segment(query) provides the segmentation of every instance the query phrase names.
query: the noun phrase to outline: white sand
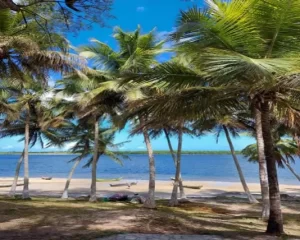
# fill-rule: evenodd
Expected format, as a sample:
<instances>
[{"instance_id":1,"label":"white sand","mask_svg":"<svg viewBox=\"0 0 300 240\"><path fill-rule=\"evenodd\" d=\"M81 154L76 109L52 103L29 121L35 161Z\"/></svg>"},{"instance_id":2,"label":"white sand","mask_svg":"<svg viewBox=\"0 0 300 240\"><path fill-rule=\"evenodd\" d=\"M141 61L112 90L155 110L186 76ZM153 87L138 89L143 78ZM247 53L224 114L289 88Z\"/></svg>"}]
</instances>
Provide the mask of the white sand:
<instances>
[{"instance_id":1,"label":"white sand","mask_svg":"<svg viewBox=\"0 0 300 240\"><path fill-rule=\"evenodd\" d=\"M189 197L212 197L217 195L226 193L229 194L231 193L235 195L243 192L242 185L238 182L228 182L206 181L184 181L184 185L188 185L197 186L201 185L204 187L200 190L194 189L185 189L186 195ZM30 181L30 191L32 196L60 196L63 191L66 179L60 178L54 178L51 180L43 180L39 178L32 178ZM148 181L138 181L137 185L131 186L129 190L127 186L119 187L110 187L109 183L97 183L97 191L99 196L108 196L117 193L133 193L146 194L148 187ZM90 185L91 181L88 179L73 179L70 184L69 193L71 197L89 194ZM172 181L156 181L156 196L160 198L169 198L172 190ZM282 185L280 187L281 193L283 193L300 197L300 185ZM257 183L249 183L248 186L253 194L260 194L260 185ZM0 185L12 184L13 178L0 178ZM7 194L11 188L7 187L5 188L0 188L0 194ZM16 191L20 194L22 190L22 186L18 186ZM132 182L132 180L129 181L123 180L119 182L110 182L110 183ZM20 179L18 183L22 183L22 179Z\"/></svg>"}]
</instances>

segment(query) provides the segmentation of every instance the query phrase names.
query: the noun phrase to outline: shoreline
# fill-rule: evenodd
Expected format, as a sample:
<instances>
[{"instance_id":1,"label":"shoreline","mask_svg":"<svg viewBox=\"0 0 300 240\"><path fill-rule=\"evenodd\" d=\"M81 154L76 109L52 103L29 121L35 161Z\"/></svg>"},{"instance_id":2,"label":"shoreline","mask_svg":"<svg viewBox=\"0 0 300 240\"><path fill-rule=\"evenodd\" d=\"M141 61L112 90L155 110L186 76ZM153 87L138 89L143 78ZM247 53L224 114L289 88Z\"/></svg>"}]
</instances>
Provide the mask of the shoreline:
<instances>
[{"instance_id":1,"label":"shoreline","mask_svg":"<svg viewBox=\"0 0 300 240\"><path fill-rule=\"evenodd\" d=\"M185 192L188 198L202 197L207 198L222 196L231 196L245 198L246 196L244 193L242 186L240 182L210 181L184 181L184 185L195 186L202 186L201 190L195 189L185 188ZM66 182L66 178L54 178L51 180L43 180L40 178L31 178L29 188L32 196L39 196L60 197L63 191ZM148 180L141 180L137 181L137 185L131 186L129 189L127 186L115 187L111 187L109 183L118 183L135 182L135 180L122 179L120 182L97 182L97 195L100 197L104 197L119 193L131 195L132 194L137 193L141 195L146 195L148 188ZM90 191L90 186L91 182L90 179L72 179L69 190L70 197L87 196ZM162 199L170 198L173 187L171 180L156 180L156 197ZM281 194L287 194L291 196L300 197L300 185L290 184L280 184ZM260 184L256 183L248 183L248 186L253 195L260 198ZM0 185L12 184L13 178L11 177L3 178L0 178ZM0 188L0 195L4 195L8 194L10 187ZM22 186L17 186L17 194L21 194L22 190ZM19 178L18 183L22 183L23 178Z\"/></svg>"}]
</instances>

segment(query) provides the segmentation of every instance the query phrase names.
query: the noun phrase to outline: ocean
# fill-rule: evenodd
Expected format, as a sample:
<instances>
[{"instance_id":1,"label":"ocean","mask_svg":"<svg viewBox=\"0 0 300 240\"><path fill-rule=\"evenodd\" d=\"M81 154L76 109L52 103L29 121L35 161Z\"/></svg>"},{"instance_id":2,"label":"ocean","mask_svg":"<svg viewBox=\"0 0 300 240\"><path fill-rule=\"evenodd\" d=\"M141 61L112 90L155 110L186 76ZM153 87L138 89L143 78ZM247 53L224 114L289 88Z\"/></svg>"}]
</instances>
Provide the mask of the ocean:
<instances>
[{"instance_id":1,"label":"ocean","mask_svg":"<svg viewBox=\"0 0 300 240\"><path fill-rule=\"evenodd\" d=\"M216 181L231 182L240 181L231 155L182 155L182 175L183 179L188 180ZM148 160L147 155L137 155L129 155L131 160L124 160L122 166L105 156L100 157L98 165L97 174L97 178L114 178L123 177L124 179L141 180L148 180ZM60 178L66 178L73 163L69 162L75 155L30 155L29 162L30 177L37 177L48 176ZM168 180L175 175L175 169L173 161L170 155L155 155L156 165L156 180ZM16 163L19 159L19 155L0 155L0 177L14 177ZM258 165L254 163L249 163L244 157L238 156L241 166L247 182L258 183ZM287 184L299 184L299 182L288 169L278 169L280 183ZM81 168L86 162L85 158L75 171L74 178L90 178L91 172L89 168ZM292 164L296 172L300 175L300 159L296 159L296 164ZM23 176L23 168L20 175Z\"/></svg>"}]
</instances>

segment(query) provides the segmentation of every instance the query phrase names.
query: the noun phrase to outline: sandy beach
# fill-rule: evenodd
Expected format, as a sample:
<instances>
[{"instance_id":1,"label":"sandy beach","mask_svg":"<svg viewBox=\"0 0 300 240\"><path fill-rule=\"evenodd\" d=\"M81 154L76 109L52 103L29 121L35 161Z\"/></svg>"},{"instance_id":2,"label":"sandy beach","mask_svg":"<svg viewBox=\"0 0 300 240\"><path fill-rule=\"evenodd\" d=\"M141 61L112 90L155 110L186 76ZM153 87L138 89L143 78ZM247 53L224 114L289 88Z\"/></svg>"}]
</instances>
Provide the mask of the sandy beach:
<instances>
[{"instance_id":1,"label":"sandy beach","mask_svg":"<svg viewBox=\"0 0 300 240\"><path fill-rule=\"evenodd\" d=\"M225 195L230 196L231 194L235 196L238 195L243 197L243 190L240 182L199 181L184 181L184 185L197 186L204 186L200 189L190 189L186 188L185 191L187 197L213 197L219 195ZM32 196L48 196L59 197L63 191L66 179L60 178L54 178L51 180L43 180L39 178L32 178L30 181L30 190ZM138 193L143 195L147 193L148 183L147 181L138 181L137 185L132 186L129 188L125 186L119 187L111 187L109 183L117 183L132 182L132 180L123 180L119 182L97 182L98 197L109 196L115 193L123 193L127 194ZM88 179L73 179L70 184L69 193L69 197L76 197L89 194L89 190L91 181ZM172 182L171 181L156 181L156 198L169 198L172 190ZM281 193L300 197L300 185L286 185L282 184L280 187ZM248 185L252 193L256 195L260 195L260 185L257 183L249 183ZM14 178L0 178L0 186L10 184L11 184ZM2 188L0 187L0 194L4 195L8 193L10 189L9 187ZM20 194L22 190L22 186L18 186L16 191ZM18 183L22 183L22 179L19 179Z\"/></svg>"}]
</instances>

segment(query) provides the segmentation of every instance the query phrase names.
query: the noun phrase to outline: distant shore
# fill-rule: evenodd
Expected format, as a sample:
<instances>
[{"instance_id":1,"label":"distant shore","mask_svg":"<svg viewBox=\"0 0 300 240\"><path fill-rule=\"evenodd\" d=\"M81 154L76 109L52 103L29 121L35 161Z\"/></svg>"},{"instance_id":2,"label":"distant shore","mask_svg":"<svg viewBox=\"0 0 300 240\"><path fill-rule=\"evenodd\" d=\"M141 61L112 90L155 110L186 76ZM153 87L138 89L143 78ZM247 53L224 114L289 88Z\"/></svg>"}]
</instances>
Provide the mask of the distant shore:
<instances>
[{"instance_id":1,"label":"distant shore","mask_svg":"<svg viewBox=\"0 0 300 240\"><path fill-rule=\"evenodd\" d=\"M186 197L213 197L226 195L227 196L232 196L245 197L242 186L240 182L203 181L184 181L184 185L195 186L202 186L201 190L185 188ZM30 178L30 189L32 196L45 196L60 197L63 191L66 179L62 178L54 178L51 180L43 180L40 178ZM99 197L108 196L117 193L129 194L138 193L146 196L148 187L148 181L143 180L137 182L137 185L131 186L129 189L127 186L117 187L111 187L109 183L115 183L136 182L133 180L125 180L125 179L119 182L97 182L97 194ZM91 181L88 179L74 179L71 181L69 193L70 197L77 197L89 194ZM156 182L156 198L170 198L173 187L172 181L164 181L160 180ZM300 185L294 185L280 184L280 189L282 194L287 194L300 197ZM260 192L260 185L257 183L249 183L248 185L251 192L259 198ZM12 183L13 178L0 178L0 186ZM4 195L9 192L10 188L0 188L0 194ZM22 191L22 186L17 186L17 191L20 195ZM22 179L18 182L22 184Z\"/></svg>"},{"instance_id":2,"label":"distant shore","mask_svg":"<svg viewBox=\"0 0 300 240\"><path fill-rule=\"evenodd\" d=\"M227 155L232 153L229 151L182 151L182 154L187 155ZM35 155L75 155L74 153L65 151L61 151L63 152L30 152L30 154ZM147 154L147 151L117 151L116 153L127 155L134 154ZM0 155L19 155L23 152L0 152ZM154 151L155 154L162 155L167 155L171 153L167 150L162 150L160 151ZM242 152L240 151L236 151L237 154L239 154Z\"/></svg>"}]
</instances>

